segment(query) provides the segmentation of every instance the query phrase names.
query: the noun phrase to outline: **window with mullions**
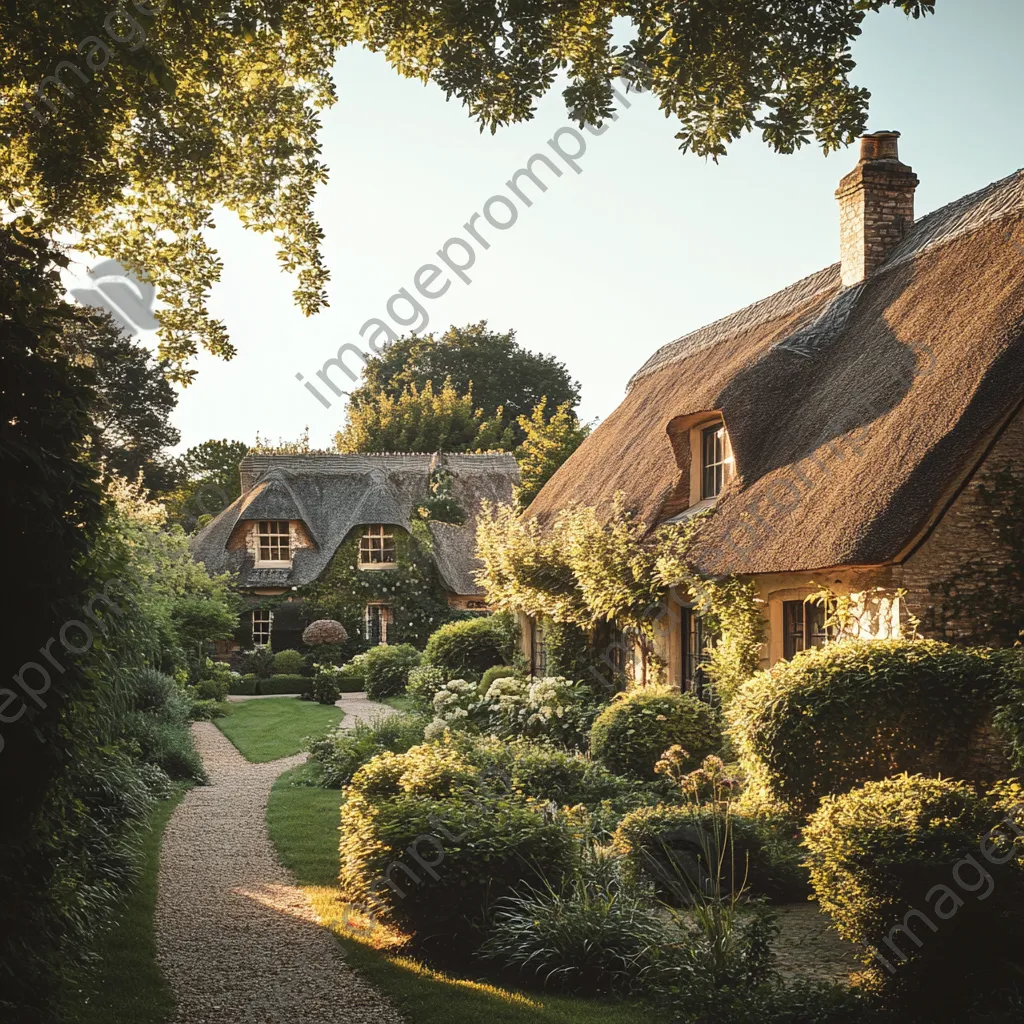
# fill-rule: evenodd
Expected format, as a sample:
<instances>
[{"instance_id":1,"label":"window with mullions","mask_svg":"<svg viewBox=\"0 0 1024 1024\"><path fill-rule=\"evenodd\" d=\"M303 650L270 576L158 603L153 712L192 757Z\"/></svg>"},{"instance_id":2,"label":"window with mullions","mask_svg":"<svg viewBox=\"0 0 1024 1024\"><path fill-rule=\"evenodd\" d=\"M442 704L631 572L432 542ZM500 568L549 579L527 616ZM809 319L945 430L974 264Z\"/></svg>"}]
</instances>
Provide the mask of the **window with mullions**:
<instances>
[{"instance_id":1,"label":"window with mullions","mask_svg":"<svg viewBox=\"0 0 1024 1024\"><path fill-rule=\"evenodd\" d=\"M391 529L382 525L371 525L366 528L361 538L360 545L360 558L359 563L361 567L390 567L396 565L396 549L394 533Z\"/></svg>"},{"instance_id":2,"label":"window with mullions","mask_svg":"<svg viewBox=\"0 0 1024 1024\"><path fill-rule=\"evenodd\" d=\"M823 646L832 639L832 628L825 624L826 610L823 605L809 603L801 600L783 601L784 658L791 659L798 653L809 648Z\"/></svg>"},{"instance_id":3,"label":"window with mullions","mask_svg":"<svg viewBox=\"0 0 1024 1024\"><path fill-rule=\"evenodd\" d=\"M717 497L722 491L724 484L726 462L725 447L725 425L720 423L706 428L701 432L701 469L702 473L701 500Z\"/></svg>"},{"instance_id":4,"label":"window with mullions","mask_svg":"<svg viewBox=\"0 0 1024 1024\"><path fill-rule=\"evenodd\" d=\"M544 677L547 673L547 651L545 631L541 620L533 620L531 632L531 674L536 677Z\"/></svg>"},{"instance_id":5,"label":"window with mullions","mask_svg":"<svg viewBox=\"0 0 1024 1024\"><path fill-rule=\"evenodd\" d=\"M706 679L706 668L715 638L707 628L703 617L690 608L683 608L681 622L683 679L681 687L702 697Z\"/></svg>"},{"instance_id":6,"label":"window with mullions","mask_svg":"<svg viewBox=\"0 0 1024 1024\"><path fill-rule=\"evenodd\" d=\"M252 640L254 647L270 646L271 638L273 618L273 611L264 609L254 609L252 613Z\"/></svg>"},{"instance_id":7,"label":"window with mullions","mask_svg":"<svg viewBox=\"0 0 1024 1024\"><path fill-rule=\"evenodd\" d=\"M367 641L372 644L384 645L388 644L388 629L392 622L392 613L389 605L381 604L371 604L366 607L364 619Z\"/></svg>"},{"instance_id":8,"label":"window with mullions","mask_svg":"<svg viewBox=\"0 0 1024 1024\"><path fill-rule=\"evenodd\" d=\"M274 565L279 566L291 564L290 538L290 523L286 521L258 521L257 526L258 552L257 565Z\"/></svg>"}]
</instances>

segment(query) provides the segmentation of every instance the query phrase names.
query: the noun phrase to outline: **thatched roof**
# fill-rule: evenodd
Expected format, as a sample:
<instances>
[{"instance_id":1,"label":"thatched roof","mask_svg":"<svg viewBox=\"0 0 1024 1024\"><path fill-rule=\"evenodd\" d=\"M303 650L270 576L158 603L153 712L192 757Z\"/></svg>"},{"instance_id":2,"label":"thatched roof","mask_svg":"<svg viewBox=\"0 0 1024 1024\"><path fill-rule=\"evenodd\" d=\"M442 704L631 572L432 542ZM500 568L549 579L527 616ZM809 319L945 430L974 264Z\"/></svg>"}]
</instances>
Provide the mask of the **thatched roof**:
<instances>
[{"instance_id":1,"label":"thatched roof","mask_svg":"<svg viewBox=\"0 0 1024 1024\"><path fill-rule=\"evenodd\" d=\"M1024 398L1024 170L917 221L880 270L861 285L842 291L837 264L771 297L663 347L631 379L625 399L551 479L527 511L545 523L572 501L605 508L620 490L631 508L651 526L674 516L688 503L689 453L673 447L669 424L702 412L721 411L731 439L737 472L703 531L695 554L698 567L709 573L796 571L847 565L873 565L895 560L931 521Z\"/></svg>"},{"instance_id":2,"label":"thatched roof","mask_svg":"<svg viewBox=\"0 0 1024 1024\"><path fill-rule=\"evenodd\" d=\"M409 529L414 509L427 499L429 478L436 456L415 453L378 455L325 455L247 456L240 465L243 494L196 535L192 543L192 554L213 572L235 571L243 588L300 586L317 578L350 531L361 524L385 524ZM444 466L452 475L453 495L469 516L465 527L430 523L435 561L447 589L466 596L482 593L471 575L480 566L475 559L475 519L482 500L510 502L519 471L513 455L496 453L477 455L443 455ZM255 568L251 553L235 541L240 525L249 520L300 520L314 545L294 551L292 568Z\"/></svg>"}]
</instances>

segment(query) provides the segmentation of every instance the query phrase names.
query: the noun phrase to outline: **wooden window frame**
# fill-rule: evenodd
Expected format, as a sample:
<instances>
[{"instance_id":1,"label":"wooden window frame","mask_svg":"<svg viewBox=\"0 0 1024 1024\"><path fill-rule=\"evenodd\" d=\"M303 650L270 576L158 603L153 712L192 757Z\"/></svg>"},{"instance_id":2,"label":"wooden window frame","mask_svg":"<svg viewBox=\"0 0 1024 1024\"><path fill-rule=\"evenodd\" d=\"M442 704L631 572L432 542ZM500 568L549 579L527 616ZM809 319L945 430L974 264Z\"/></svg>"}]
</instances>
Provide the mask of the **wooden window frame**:
<instances>
[{"instance_id":1,"label":"wooden window frame","mask_svg":"<svg viewBox=\"0 0 1024 1024\"><path fill-rule=\"evenodd\" d=\"M364 622L365 636L368 642L374 642L378 645L388 645L388 634L389 628L394 622L391 604L384 602L371 602L364 608ZM379 631L376 637L371 636L371 621L376 611L377 625Z\"/></svg>"},{"instance_id":2,"label":"wooden window frame","mask_svg":"<svg viewBox=\"0 0 1024 1024\"><path fill-rule=\"evenodd\" d=\"M724 421L718 421L700 429L700 500L716 499L724 489L728 460Z\"/></svg>"},{"instance_id":3,"label":"wooden window frame","mask_svg":"<svg viewBox=\"0 0 1024 1024\"><path fill-rule=\"evenodd\" d=\"M273 620L273 611L269 609L253 609L251 613L251 634L254 647L270 647L272 642ZM265 640L258 640L257 635L265 636Z\"/></svg>"},{"instance_id":4,"label":"wooden window frame","mask_svg":"<svg viewBox=\"0 0 1024 1024\"><path fill-rule=\"evenodd\" d=\"M365 527L360 538L358 567L363 570L397 569L397 549L394 528L383 524L370 524Z\"/></svg>"},{"instance_id":5,"label":"wooden window frame","mask_svg":"<svg viewBox=\"0 0 1024 1024\"><path fill-rule=\"evenodd\" d=\"M824 646L834 639L832 627L824 625L828 613L822 604L796 599L782 601L783 659L790 660L803 650Z\"/></svg>"},{"instance_id":6,"label":"wooden window frame","mask_svg":"<svg viewBox=\"0 0 1024 1024\"><path fill-rule=\"evenodd\" d=\"M680 630L682 650L681 664L682 668L681 682L683 691L692 692L699 697L703 697L706 683L706 666L709 660L712 646L716 638L707 628L703 617L690 606L683 606L681 610Z\"/></svg>"},{"instance_id":7,"label":"wooden window frame","mask_svg":"<svg viewBox=\"0 0 1024 1024\"><path fill-rule=\"evenodd\" d=\"M534 618L531 623L531 650L530 667L532 676L542 678L547 674L547 666L548 660L546 638L542 622Z\"/></svg>"},{"instance_id":8,"label":"wooden window frame","mask_svg":"<svg viewBox=\"0 0 1024 1024\"><path fill-rule=\"evenodd\" d=\"M260 567L292 567L291 522L282 520L256 521L256 553L255 566Z\"/></svg>"}]
</instances>

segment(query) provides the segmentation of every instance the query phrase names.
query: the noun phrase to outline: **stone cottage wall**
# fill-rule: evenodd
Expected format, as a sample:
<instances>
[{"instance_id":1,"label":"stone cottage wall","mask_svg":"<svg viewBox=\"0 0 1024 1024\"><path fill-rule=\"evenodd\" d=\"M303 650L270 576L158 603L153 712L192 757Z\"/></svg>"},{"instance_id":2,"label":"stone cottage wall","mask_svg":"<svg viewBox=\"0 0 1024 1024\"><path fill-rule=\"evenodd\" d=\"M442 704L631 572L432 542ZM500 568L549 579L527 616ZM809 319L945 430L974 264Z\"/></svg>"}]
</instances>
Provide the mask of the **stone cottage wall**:
<instances>
[{"instance_id":1,"label":"stone cottage wall","mask_svg":"<svg viewBox=\"0 0 1024 1024\"><path fill-rule=\"evenodd\" d=\"M908 592L906 602L907 609L922 620L922 631L925 635L953 640L989 640L984 615L958 610L957 614L943 615L943 585L973 562L978 563L959 584L959 600L947 605L947 612L957 605L972 605L970 595L986 592L988 603L992 600L993 572L1006 564L1009 547L996 533L992 511L981 499L981 491L986 482L991 486L991 476L1009 467L1024 485L1024 413L1018 413L928 538L902 565L902 585Z\"/></svg>"}]
</instances>

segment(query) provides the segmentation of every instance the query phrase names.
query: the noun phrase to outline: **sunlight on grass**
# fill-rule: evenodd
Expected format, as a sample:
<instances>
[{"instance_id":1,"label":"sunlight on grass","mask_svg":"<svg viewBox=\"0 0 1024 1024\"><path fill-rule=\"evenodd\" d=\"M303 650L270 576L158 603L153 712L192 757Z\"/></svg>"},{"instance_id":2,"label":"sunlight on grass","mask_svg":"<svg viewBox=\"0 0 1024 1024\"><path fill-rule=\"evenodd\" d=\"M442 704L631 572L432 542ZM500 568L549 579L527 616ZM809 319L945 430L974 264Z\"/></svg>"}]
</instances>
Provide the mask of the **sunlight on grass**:
<instances>
[{"instance_id":1,"label":"sunlight on grass","mask_svg":"<svg viewBox=\"0 0 1024 1024\"><path fill-rule=\"evenodd\" d=\"M246 759L255 763L262 763L299 753L306 738L321 736L339 723L343 717L341 709L291 697L272 698L228 703L226 716L216 719L215 723Z\"/></svg>"},{"instance_id":2,"label":"sunlight on grass","mask_svg":"<svg viewBox=\"0 0 1024 1024\"><path fill-rule=\"evenodd\" d=\"M658 1024L657 1015L643 1003L609 1002L527 992L472 977L457 977L421 963L406 951L407 937L345 902L336 884L338 868L338 815L341 793L309 786L309 772L302 767L284 773L274 785L267 811L268 828L281 862L295 874L321 925L333 931L344 949L347 960L417 1024L523 1024L540 1021L549 1024Z\"/></svg>"}]
</instances>

